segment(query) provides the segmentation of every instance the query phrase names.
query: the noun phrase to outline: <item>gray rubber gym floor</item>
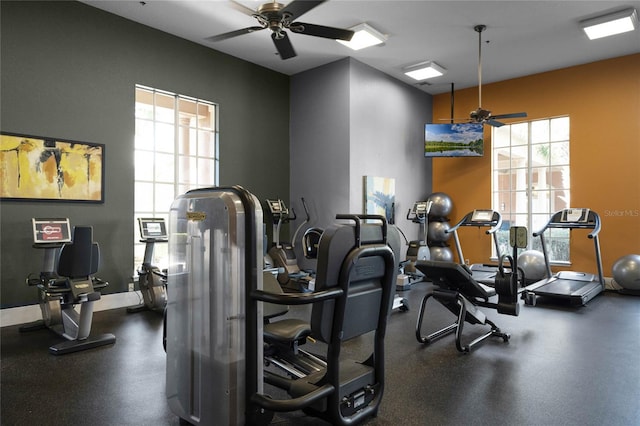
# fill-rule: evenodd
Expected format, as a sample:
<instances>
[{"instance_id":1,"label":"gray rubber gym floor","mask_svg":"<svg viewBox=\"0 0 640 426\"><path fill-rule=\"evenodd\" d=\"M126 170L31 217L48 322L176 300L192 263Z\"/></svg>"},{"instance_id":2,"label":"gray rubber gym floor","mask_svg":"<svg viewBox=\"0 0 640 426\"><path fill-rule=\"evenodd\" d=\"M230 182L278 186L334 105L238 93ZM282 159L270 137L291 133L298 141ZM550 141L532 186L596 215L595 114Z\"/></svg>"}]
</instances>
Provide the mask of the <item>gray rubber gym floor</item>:
<instances>
[{"instance_id":1,"label":"gray rubber gym floor","mask_svg":"<svg viewBox=\"0 0 640 426\"><path fill-rule=\"evenodd\" d=\"M390 317L386 342L386 389L378 417L366 423L374 425L640 425L640 298L609 293L597 297L584 307L572 307L559 303L539 303L537 307L523 306L519 317L504 316L487 309L487 316L512 335L508 344L497 338L489 339L467 356L457 352L452 335L427 346L420 345L415 338L415 326L420 302L429 284L420 282L403 294L410 302L410 312L394 312ZM152 312L127 314L125 308L95 313L92 334L111 332L118 338L115 345L57 357L49 354L47 348L61 339L48 330L20 334L16 325L1 329L1 425L177 425L181 423L169 410L165 398L165 355L161 346L162 317ZM438 304L430 300L424 328L443 326L455 318ZM275 415L274 424L327 424L298 413ZM355 355L368 345L370 338L366 336L349 343L343 352ZM472 337L480 332L479 326L466 325L464 337ZM303 316L308 312L299 310L292 315Z\"/></svg>"}]
</instances>

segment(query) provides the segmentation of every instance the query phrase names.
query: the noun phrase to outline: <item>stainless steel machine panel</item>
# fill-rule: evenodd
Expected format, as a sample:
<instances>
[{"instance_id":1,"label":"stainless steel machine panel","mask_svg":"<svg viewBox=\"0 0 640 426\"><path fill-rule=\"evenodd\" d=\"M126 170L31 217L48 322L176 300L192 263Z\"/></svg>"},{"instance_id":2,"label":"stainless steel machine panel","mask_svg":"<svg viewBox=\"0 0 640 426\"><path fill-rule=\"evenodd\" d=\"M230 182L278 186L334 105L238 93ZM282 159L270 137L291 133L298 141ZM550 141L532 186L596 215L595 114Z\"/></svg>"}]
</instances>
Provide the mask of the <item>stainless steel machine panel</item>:
<instances>
[{"instance_id":1,"label":"stainless steel machine panel","mask_svg":"<svg viewBox=\"0 0 640 426\"><path fill-rule=\"evenodd\" d=\"M246 239L247 221L253 219L253 229L262 229L262 212L259 201L249 193L244 194L229 188L213 188L187 192L172 203L169 224L169 253L167 321L166 337L167 341L166 393L170 408L178 416L194 425L229 425L245 423L245 352L247 343L246 328L246 279L257 279L257 289L262 289L262 265L246 265L247 258L262 259L262 238L255 238L255 243L248 246ZM254 200L255 212L248 213L242 199L248 195ZM257 320L255 325L258 335L262 337L262 322ZM247 277L247 271L255 271L256 278ZM255 250L255 256L245 256L247 250ZM263 351L260 343L255 350ZM262 377L261 365L257 374Z\"/></svg>"}]
</instances>

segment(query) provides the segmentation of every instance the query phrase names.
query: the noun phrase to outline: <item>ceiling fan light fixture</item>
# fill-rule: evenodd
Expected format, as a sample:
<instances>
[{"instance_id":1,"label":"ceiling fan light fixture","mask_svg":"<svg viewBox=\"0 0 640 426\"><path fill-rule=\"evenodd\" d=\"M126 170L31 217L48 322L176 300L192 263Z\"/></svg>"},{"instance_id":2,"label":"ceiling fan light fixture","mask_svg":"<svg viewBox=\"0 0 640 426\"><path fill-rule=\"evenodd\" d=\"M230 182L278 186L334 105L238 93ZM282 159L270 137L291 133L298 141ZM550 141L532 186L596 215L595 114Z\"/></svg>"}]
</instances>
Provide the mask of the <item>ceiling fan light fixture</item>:
<instances>
[{"instance_id":1,"label":"ceiling fan light fixture","mask_svg":"<svg viewBox=\"0 0 640 426\"><path fill-rule=\"evenodd\" d=\"M419 81L444 75L447 70L436 63L432 61L427 61L407 67L403 69L404 74L414 79Z\"/></svg>"},{"instance_id":2,"label":"ceiling fan light fixture","mask_svg":"<svg viewBox=\"0 0 640 426\"><path fill-rule=\"evenodd\" d=\"M638 25L637 13L634 8L629 8L623 10L596 17L580 21L580 25L590 40L592 40L623 33L635 30Z\"/></svg>"},{"instance_id":3,"label":"ceiling fan light fixture","mask_svg":"<svg viewBox=\"0 0 640 426\"><path fill-rule=\"evenodd\" d=\"M366 23L362 23L348 29L354 32L354 34L350 41L336 40L338 42L348 47L353 50L360 50L372 46L382 44L387 40L387 36L381 33Z\"/></svg>"}]
</instances>

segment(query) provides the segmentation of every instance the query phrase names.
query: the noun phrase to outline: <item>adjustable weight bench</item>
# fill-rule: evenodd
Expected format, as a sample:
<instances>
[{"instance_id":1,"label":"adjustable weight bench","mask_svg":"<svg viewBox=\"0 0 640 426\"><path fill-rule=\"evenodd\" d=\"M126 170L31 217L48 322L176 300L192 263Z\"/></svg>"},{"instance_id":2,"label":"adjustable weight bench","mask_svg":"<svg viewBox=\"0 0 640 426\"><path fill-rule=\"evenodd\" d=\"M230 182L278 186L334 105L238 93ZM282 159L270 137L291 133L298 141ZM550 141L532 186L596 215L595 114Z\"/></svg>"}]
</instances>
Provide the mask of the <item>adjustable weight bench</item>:
<instances>
[{"instance_id":1,"label":"adjustable weight bench","mask_svg":"<svg viewBox=\"0 0 640 426\"><path fill-rule=\"evenodd\" d=\"M458 351L468 353L474 346L488 338L493 336L502 338L505 343L509 340L510 335L501 331L478 307L496 309L499 313L517 316L519 312L519 305L517 299L517 283L501 269L498 273L501 277L496 280L496 289L479 283L474 279L470 270L463 265L451 262L435 261L419 261L416 266L434 285L433 289L429 290L422 301L416 326L416 338L421 343L428 344L444 336L454 332L456 337L455 341ZM422 335L422 327L427 300L433 297L457 317L455 322L426 336ZM462 342L463 327L465 322L471 324L490 325L489 331L465 345ZM498 303L489 302L489 298L498 294Z\"/></svg>"}]
</instances>

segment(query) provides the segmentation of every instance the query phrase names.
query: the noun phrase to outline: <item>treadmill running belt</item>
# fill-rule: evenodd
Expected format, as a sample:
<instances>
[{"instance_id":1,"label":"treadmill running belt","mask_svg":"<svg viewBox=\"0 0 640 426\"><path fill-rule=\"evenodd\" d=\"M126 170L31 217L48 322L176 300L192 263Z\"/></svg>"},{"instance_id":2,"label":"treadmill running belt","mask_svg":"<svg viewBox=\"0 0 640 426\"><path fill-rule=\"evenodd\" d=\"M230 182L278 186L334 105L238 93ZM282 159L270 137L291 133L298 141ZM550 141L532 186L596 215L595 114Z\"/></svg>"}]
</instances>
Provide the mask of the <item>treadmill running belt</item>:
<instances>
[{"instance_id":1,"label":"treadmill running belt","mask_svg":"<svg viewBox=\"0 0 640 426\"><path fill-rule=\"evenodd\" d=\"M589 282L582 281L578 281L563 279L557 279L536 289L535 292L538 294L565 295L569 296L587 287L591 287Z\"/></svg>"},{"instance_id":2,"label":"treadmill running belt","mask_svg":"<svg viewBox=\"0 0 640 426\"><path fill-rule=\"evenodd\" d=\"M472 276L477 282L484 284L491 285L493 286L495 283L496 271L489 272L483 271L473 271Z\"/></svg>"},{"instance_id":3,"label":"treadmill running belt","mask_svg":"<svg viewBox=\"0 0 640 426\"><path fill-rule=\"evenodd\" d=\"M490 265L476 264L472 264L470 268L473 278L478 282L486 285L495 286L495 278L497 271L497 266Z\"/></svg>"}]
</instances>

